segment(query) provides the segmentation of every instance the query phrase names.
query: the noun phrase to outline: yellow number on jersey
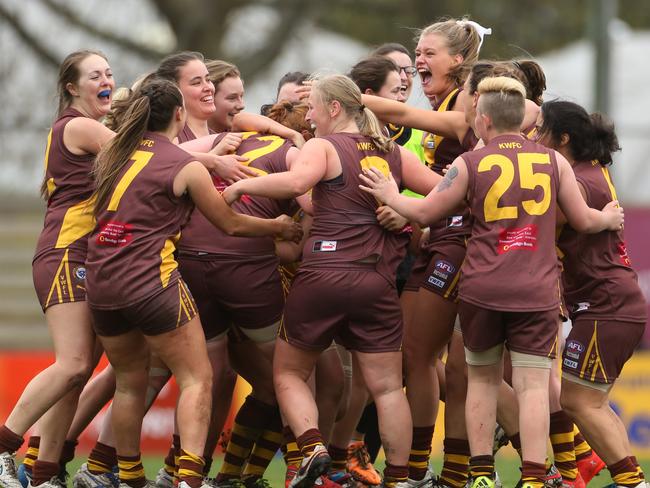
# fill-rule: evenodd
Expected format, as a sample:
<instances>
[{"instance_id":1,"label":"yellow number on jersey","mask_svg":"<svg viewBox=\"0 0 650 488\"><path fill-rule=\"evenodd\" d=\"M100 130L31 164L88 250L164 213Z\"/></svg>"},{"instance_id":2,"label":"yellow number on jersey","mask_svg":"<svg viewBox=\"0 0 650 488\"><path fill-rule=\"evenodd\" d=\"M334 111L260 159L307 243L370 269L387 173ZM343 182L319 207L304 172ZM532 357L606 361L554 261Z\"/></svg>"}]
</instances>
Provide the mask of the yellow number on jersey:
<instances>
[{"instance_id":1,"label":"yellow number on jersey","mask_svg":"<svg viewBox=\"0 0 650 488\"><path fill-rule=\"evenodd\" d=\"M512 161L504 155L498 154L491 154L479 161L478 172L490 171L494 166L498 166L502 172L487 192L484 202L484 217L486 222L507 219L516 219L518 215L518 210L516 206L499 206L499 201L513 183L514 177L514 166ZM531 200L522 201L522 208L530 215L543 215L549 209L551 196L550 186L551 178L548 174L534 172L533 164L550 164L550 156L546 153L518 153L517 159L520 183L520 188L533 190L538 187L542 188L543 195L541 201Z\"/></svg>"},{"instance_id":2,"label":"yellow number on jersey","mask_svg":"<svg viewBox=\"0 0 650 488\"><path fill-rule=\"evenodd\" d=\"M510 159L503 155L499 154L492 154L483 158L478 165L478 172L483 172L490 171L494 166L498 166L502 172L492 185L488 191L484 201L484 214L486 222L505 219L512 219L517 218L517 206L507 206L499 207L499 201L511 185L514 179L514 168Z\"/></svg>"},{"instance_id":3,"label":"yellow number on jersey","mask_svg":"<svg viewBox=\"0 0 650 488\"><path fill-rule=\"evenodd\" d=\"M389 174L391 174L390 169L388 162L384 159L380 157L376 156L368 156L360 160L360 165L363 170L368 170L372 167L378 169L384 176L388 177Z\"/></svg>"},{"instance_id":4,"label":"yellow number on jersey","mask_svg":"<svg viewBox=\"0 0 650 488\"><path fill-rule=\"evenodd\" d=\"M243 153L241 156L248 158L248 161L242 162L241 164L248 166L254 161L259 158L272 153L281 147L286 141L278 136L270 135L268 136L263 136L258 138L259 141L268 141L267 145ZM263 169L251 168L262 176L267 174ZM250 137L242 135L244 139Z\"/></svg>"},{"instance_id":5,"label":"yellow number on jersey","mask_svg":"<svg viewBox=\"0 0 650 488\"><path fill-rule=\"evenodd\" d=\"M107 209L109 211L116 211L122 198L128 187L139 173L148 164L154 153L149 151L136 150L133 154L131 158L134 162L133 164L126 172L117 184L109 202Z\"/></svg>"}]
</instances>

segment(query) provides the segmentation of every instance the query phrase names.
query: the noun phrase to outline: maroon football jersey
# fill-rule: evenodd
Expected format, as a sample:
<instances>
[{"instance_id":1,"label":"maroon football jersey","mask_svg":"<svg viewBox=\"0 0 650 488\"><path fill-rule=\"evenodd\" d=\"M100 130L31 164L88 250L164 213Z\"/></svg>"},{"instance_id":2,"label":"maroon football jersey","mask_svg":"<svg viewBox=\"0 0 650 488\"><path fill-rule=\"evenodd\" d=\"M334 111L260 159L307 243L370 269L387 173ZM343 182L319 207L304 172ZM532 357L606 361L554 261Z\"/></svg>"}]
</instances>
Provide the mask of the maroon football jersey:
<instances>
[{"instance_id":1,"label":"maroon football jersey","mask_svg":"<svg viewBox=\"0 0 650 488\"><path fill-rule=\"evenodd\" d=\"M314 221L303 251L303 261L301 268L333 268L348 267L351 263L373 257L378 259L377 269L393 284L395 280L396 267L402 259L410 238L409 233L394 233L385 230L377 221L376 209L381 205L373 196L359 189L361 182L359 175L364 168L374 167L386 174L390 171L400 187L402 178L401 156L397 145L388 153L381 152L369 137L359 134L341 133L322 137L334 145L341 162L342 174L331 180L319 182L312 190L312 200L314 211Z\"/></svg>"},{"instance_id":2,"label":"maroon football jersey","mask_svg":"<svg viewBox=\"0 0 650 488\"><path fill-rule=\"evenodd\" d=\"M624 241L623 230L617 232L605 231L595 234L578 233L567 224L563 226L558 241L558 246L562 252L564 295L572 319L579 314L587 314L595 319L613 319L633 321L646 321L647 310L645 300L637 282L637 276L631 266ZM590 162L578 162L573 168L577 180L583 187L586 193L586 202L589 207L600 210L609 202L617 198L608 170L596 161Z\"/></svg>"},{"instance_id":3,"label":"maroon football jersey","mask_svg":"<svg viewBox=\"0 0 650 488\"><path fill-rule=\"evenodd\" d=\"M462 267L459 295L462 300L487 309L507 311L543 311L559 307L559 274L555 243L556 205L559 180L557 162L554 152L519 135L501 135L493 139L486 147L461 155L468 168L468 200L473 219L472 233L468 243L466 259Z\"/></svg>"},{"instance_id":4,"label":"maroon football jersey","mask_svg":"<svg viewBox=\"0 0 650 488\"><path fill-rule=\"evenodd\" d=\"M173 181L180 170L193 160L192 156L171 142L165 137L156 133L146 132L139 147L117 177L115 186L105 208L100 209L97 226L89 237L87 262L87 295L90 305L99 309L117 309L133 304L175 283L179 277L174 253L181 228L188 218L193 205L188 194L177 198L173 192Z\"/></svg>"},{"instance_id":5,"label":"maroon football jersey","mask_svg":"<svg viewBox=\"0 0 650 488\"><path fill-rule=\"evenodd\" d=\"M178 249L202 253L243 255L250 254L275 254L275 246L273 237L240 237L227 235L208 221L199 210L195 208L188 224L184 229ZM286 171L286 154L293 143L277 136L260 134L255 132L242 133L242 142L235 154L247 157L248 161L243 163L254 169L261 175ZM294 200L277 200L261 197L245 195L231 206L238 213L264 218L274 218L283 214L292 215L299 209ZM223 191L227 185L220 177L214 176L213 181L218 191ZM215 138L214 145L218 144L225 135Z\"/></svg>"},{"instance_id":6,"label":"maroon football jersey","mask_svg":"<svg viewBox=\"0 0 650 488\"><path fill-rule=\"evenodd\" d=\"M93 183L91 172L95 154L75 155L66 148L63 142L63 135L66 124L73 119L85 116L73 108L67 108L55 122L49 133L45 157L45 175L48 191L48 199L43 231L41 232L37 245L35 257L53 248L75 248L85 252L87 245L87 238L95 224L92 214L92 208L87 201L93 191Z\"/></svg>"}]
</instances>

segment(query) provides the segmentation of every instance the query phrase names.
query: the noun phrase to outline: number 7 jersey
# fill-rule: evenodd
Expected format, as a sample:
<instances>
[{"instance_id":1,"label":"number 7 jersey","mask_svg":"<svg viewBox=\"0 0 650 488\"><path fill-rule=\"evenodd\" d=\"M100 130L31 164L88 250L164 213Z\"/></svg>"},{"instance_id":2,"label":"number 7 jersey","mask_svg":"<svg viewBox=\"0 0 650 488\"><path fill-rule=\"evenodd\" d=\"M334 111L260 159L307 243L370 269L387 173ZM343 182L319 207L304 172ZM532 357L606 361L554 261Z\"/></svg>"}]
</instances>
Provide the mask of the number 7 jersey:
<instances>
[{"instance_id":1,"label":"number 7 jersey","mask_svg":"<svg viewBox=\"0 0 650 488\"><path fill-rule=\"evenodd\" d=\"M559 270L555 248L555 232L559 176L555 152L518 135L500 135L491 140L485 147L462 155L468 169L468 203L474 219L459 287L459 295L462 300L488 309L507 311L545 311L559 307Z\"/></svg>"}]
</instances>

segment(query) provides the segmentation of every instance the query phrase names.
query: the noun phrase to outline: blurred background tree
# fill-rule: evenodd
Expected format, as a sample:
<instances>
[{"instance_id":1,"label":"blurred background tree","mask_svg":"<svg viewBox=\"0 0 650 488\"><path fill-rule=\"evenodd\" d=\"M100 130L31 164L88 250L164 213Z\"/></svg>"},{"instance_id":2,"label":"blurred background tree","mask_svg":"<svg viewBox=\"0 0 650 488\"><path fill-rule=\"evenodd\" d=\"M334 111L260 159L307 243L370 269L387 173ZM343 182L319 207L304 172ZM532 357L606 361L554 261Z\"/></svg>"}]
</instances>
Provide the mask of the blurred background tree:
<instances>
[{"instance_id":1,"label":"blurred background tree","mask_svg":"<svg viewBox=\"0 0 650 488\"><path fill-rule=\"evenodd\" d=\"M589 12L594 0L504 0L487 2L483 0L327 0L147 0L168 24L175 38L171 46L161 47L134 36L122 35L109 26L102 26L101 19L81 15L72 3L59 0L26 0L21 11L13 11L5 6L6 0L0 0L0 16L41 59L53 67L58 66L59 56L52 51L51 41L45 32L29 31L26 20L33 5L39 3L69 24L71 29L78 29L154 62L169 52L187 49L203 52L207 57L231 60L240 67L246 80L252 81L272 64L300 25L311 24L348 36L370 45L375 45L391 40L412 47L416 30L443 16L461 17L471 13L472 18L493 29L493 35L485 46L482 56L501 58L530 54L535 55L561 47L570 42L585 36L589 25ZM263 6L270 11L267 21L258 27L266 36L254 49L240 49L235 44L247 45L246 37L225 43L231 21L254 6ZM650 11L647 0L619 0L619 18L634 28L650 27ZM135 0L122 2L124 9ZM515 23L511 19L523 19Z\"/></svg>"}]
</instances>

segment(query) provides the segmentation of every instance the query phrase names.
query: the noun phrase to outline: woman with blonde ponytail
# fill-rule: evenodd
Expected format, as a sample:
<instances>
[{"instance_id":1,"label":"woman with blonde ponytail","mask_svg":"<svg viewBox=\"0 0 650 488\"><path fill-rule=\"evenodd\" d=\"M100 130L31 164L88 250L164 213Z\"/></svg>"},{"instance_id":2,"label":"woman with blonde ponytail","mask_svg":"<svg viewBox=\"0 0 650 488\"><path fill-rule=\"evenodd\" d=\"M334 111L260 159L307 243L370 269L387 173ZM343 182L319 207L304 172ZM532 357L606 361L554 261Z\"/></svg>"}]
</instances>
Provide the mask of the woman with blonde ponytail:
<instances>
[{"instance_id":1,"label":"woman with blonde ponytail","mask_svg":"<svg viewBox=\"0 0 650 488\"><path fill-rule=\"evenodd\" d=\"M286 215L270 220L236 214L228 207L214 187L207 168L172 142L186 124L186 114L181 93L175 83L154 78L143 84L133 96L131 106L125 113L116 136L99 153L95 165L96 188L93 197L97 226L89 237L87 264L87 296L95 330L116 373L116 387L112 415L121 485L136 488L147 486L140 458L140 435L148 379L149 351L161 359L172 370L180 389L177 419L182 445L179 466L180 488L197 488L202 485L204 461L202 457L211 412L211 397L204 394L211 389L211 372L203 333L194 301L179 273L174 255L175 245L195 203L211 223L231 235L259 236L278 235L288 239L300 239L300 230Z\"/></svg>"},{"instance_id":2,"label":"woman with blonde ponytail","mask_svg":"<svg viewBox=\"0 0 650 488\"><path fill-rule=\"evenodd\" d=\"M394 144L383 133L377 118L362 103L359 88L344 75L331 75L315 80L308 101L309 110L306 118L315 129L316 137L307 142L287 172L238 181L227 188L223 197L232 203L243 194L280 198L296 197L312 189L314 223L303 251L303 260L288 296L274 359L274 384L281 410L295 436L303 457L302 465L291 482L290 487L312 486L315 480L329 469L331 460L318 427L318 412L307 381L321 352L330 346L333 340L351 350L377 406L387 459L384 481L385 486L392 487L406 480L411 427L408 405L402 389L401 312L395 286L395 273L409 238L386 231L377 221L375 212L382 203L359 190L359 172L364 168L376 167L419 193L430 189L441 179L421 164L416 156Z\"/></svg>"}]
</instances>

